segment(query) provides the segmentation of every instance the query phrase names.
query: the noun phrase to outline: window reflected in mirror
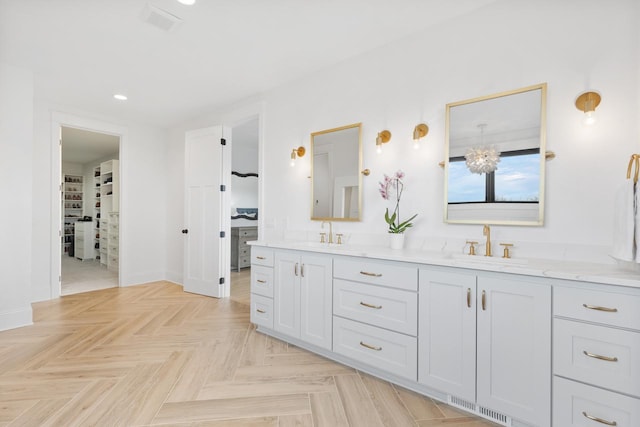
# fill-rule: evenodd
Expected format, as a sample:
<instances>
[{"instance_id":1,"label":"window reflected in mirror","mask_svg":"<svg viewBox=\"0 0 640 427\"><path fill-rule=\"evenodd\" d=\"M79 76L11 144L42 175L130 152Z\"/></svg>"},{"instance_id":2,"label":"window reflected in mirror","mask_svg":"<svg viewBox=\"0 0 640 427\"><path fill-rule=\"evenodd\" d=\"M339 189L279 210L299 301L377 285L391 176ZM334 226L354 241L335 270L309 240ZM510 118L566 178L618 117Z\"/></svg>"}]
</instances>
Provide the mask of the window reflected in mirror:
<instances>
[{"instance_id":1,"label":"window reflected in mirror","mask_svg":"<svg viewBox=\"0 0 640 427\"><path fill-rule=\"evenodd\" d=\"M447 105L447 136L445 170L445 221L452 223L481 223L523 225L543 225L545 146L546 83L517 90L454 103Z\"/></svg>"}]
</instances>

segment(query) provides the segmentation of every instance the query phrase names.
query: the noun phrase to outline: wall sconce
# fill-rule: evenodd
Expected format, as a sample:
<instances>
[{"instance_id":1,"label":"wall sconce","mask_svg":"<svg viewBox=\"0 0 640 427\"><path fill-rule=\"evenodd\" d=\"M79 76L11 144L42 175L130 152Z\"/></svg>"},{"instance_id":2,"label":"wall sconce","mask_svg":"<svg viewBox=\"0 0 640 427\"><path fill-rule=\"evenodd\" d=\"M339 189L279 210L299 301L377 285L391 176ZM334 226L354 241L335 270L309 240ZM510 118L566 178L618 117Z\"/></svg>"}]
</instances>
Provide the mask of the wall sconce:
<instances>
[{"instance_id":1,"label":"wall sconce","mask_svg":"<svg viewBox=\"0 0 640 427\"><path fill-rule=\"evenodd\" d=\"M305 148L301 146L297 147L299 148L293 148L292 152L291 153L291 161L290 163L291 167L295 167L296 158L304 156L306 152Z\"/></svg>"},{"instance_id":2,"label":"wall sconce","mask_svg":"<svg viewBox=\"0 0 640 427\"><path fill-rule=\"evenodd\" d=\"M382 130L384 131L379 132L376 139L376 150L379 155L382 151L382 144L387 143L390 141L391 137L391 133L387 130Z\"/></svg>"},{"instance_id":3,"label":"wall sconce","mask_svg":"<svg viewBox=\"0 0 640 427\"><path fill-rule=\"evenodd\" d=\"M418 149L420 147L419 142L419 140L427 135L429 131L429 129L427 125L423 123L416 125L413 132L414 148L414 149Z\"/></svg>"},{"instance_id":4,"label":"wall sconce","mask_svg":"<svg viewBox=\"0 0 640 427\"><path fill-rule=\"evenodd\" d=\"M584 125L593 125L596 121L595 110L601 101L601 96L596 92L586 92L577 97L575 102L576 108L585 113L583 120Z\"/></svg>"}]
</instances>

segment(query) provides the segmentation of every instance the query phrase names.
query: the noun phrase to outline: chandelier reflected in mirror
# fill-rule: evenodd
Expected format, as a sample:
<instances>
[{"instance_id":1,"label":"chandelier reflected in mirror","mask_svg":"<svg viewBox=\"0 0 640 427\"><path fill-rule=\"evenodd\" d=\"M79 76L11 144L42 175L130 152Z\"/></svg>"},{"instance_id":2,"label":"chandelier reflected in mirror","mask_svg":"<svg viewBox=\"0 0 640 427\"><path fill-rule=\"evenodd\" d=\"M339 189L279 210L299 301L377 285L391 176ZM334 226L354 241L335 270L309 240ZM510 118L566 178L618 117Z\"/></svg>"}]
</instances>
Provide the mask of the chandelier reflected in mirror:
<instances>
[{"instance_id":1,"label":"chandelier reflected in mirror","mask_svg":"<svg viewBox=\"0 0 640 427\"><path fill-rule=\"evenodd\" d=\"M490 145L486 146L484 144L484 130L487 125L485 124L479 124L477 128L480 128L481 138L481 145L470 148L466 151L465 157L466 165L470 172L477 174L490 173L495 171L500 160L500 153L495 146Z\"/></svg>"}]
</instances>

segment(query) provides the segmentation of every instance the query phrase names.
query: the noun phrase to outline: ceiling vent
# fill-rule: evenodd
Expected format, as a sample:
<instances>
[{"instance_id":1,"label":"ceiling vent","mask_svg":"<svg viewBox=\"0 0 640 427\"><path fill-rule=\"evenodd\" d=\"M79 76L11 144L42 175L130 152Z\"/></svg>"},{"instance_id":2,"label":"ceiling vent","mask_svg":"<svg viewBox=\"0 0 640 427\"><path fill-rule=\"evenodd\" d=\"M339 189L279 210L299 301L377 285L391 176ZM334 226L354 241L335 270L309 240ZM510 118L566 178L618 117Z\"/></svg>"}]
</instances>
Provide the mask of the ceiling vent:
<instances>
[{"instance_id":1,"label":"ceiling vent","mask_svg":"<svg viewBox=\"0 0 640 427\"><path fill-rule=\"evenodd\" d=\"M141 19L145 22L154 26L155 27L168 32L173 31L182 21L180 18L162 9L148 3L147 3L144 8L141 15Z\"/></svg>"}]
</instances>

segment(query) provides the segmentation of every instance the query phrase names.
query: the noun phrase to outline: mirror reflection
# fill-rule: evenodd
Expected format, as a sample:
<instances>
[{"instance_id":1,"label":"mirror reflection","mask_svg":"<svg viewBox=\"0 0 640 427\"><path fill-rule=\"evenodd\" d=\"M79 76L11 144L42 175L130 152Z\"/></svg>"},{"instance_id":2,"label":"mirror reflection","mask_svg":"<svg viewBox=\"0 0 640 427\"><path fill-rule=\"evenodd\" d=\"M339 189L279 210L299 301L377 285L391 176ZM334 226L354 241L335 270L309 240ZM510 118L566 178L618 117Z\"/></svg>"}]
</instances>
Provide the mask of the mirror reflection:
<instances>
[{"instance_id":1,"label":"mirror reflection","mask_svg":"<svg viewBox=\"0 0 640 427\"><path fill-rule=\"evenodd\" d=\"M451 223L480 223L522 225L543 225L543 206L545 146L546 83L525 88L447 105L447 137L445 171L445 221Z\"/></svg>"},{"instance_id":2,"label":"mirror reflection","mask_svg":"<svg viewBox=\"0 0 640 427\"><path fill-rule=\"evenodd\" d=\"M311 133L311 176L312 180L311 209L311 220L356 221L360 220L361 210L361 141L361 123Z\"/></svg>"}]
</instances>

